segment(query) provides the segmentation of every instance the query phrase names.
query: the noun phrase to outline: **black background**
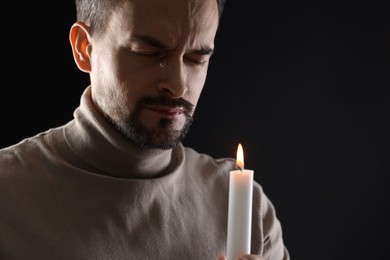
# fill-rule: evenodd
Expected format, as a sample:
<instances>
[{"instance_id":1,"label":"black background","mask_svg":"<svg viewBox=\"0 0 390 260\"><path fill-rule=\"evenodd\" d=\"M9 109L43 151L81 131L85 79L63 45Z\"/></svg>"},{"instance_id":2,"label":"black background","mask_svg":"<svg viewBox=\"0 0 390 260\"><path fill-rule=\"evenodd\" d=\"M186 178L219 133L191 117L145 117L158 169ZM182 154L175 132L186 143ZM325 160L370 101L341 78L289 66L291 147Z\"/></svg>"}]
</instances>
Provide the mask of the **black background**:
<instances>
[{"instance_id":1,"label":"black background","mask_svg":"<svg viewBox=\"0 0 390 260\"><path fill-rule=\"evenodd\" d=\"M273 202L283 226L285 242L293 259L300 260L390 259L389 246L389 191L390 127L389 120L390 76L390 5L388 1L349 2L345 1L264 1L228 0L216 41L216 51L211 63L207 82L199 103L194 124L184 143L200 151L218 157L235 157L238 142L243 143L246 168L255 170L255 176ZM78 70L73 60L68 39L69 29L75 18L73 1L51 1L47 3L31 1L31 3L1 3L1 49L1 128L0 147L10 145L22 139L70 120L84 88L88 83L88 76Z\"/></svg>"}]
</instances>

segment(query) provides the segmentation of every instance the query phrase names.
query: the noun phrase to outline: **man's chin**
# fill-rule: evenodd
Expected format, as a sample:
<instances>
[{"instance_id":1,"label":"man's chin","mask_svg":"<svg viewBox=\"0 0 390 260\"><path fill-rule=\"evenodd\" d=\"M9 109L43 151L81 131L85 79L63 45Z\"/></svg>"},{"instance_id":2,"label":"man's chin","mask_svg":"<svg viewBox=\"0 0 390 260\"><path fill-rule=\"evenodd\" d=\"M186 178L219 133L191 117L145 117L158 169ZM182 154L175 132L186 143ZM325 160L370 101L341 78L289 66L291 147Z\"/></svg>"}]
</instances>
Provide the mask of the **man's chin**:
<instances>
[{"instance_id":1,"label":"man's chin","mask_svg":"<svg viewBox=\"0 0 390 260\"><path fill-rule=\"evenodd\" d=\"M184 128L186 123L186 119L184 115L177 115L179 116L169 117L153 117L145 118L142 120L142 124L145 128L149 129L168 128L172 131L180 131Z\"/></svg>"},{"instance_id":2,"label":"man's chin","mask_svg":"<svg viewBox=\"0 0 390 260\"><path fill-rule=\"evenodd\" d=\"M138 120L134 118L129 122L127 130L127 137L131 140L138 146L142 148L161 149L171 149L175 147L183 140L187 133L192 123L192 117L186 117L183 115L175 117L165 117L161 118L157 121L154 120L157 118L143 118L139 117Z\"/></svg>"},{"instance_id":3,"label":"man's chin","mask_svg":"<svg viewBox=\"0 0 390 260\"><path fill-rule=\"evenodd\" d=\"M142 147L144 148L157 149L171 149L177 146L178 144L182 139L182 132L174 131L169 131L168 133L164 132L165 133L151 133L142 135L138 135L138 141L137 143Z\"/></svg>"}]
</instances>

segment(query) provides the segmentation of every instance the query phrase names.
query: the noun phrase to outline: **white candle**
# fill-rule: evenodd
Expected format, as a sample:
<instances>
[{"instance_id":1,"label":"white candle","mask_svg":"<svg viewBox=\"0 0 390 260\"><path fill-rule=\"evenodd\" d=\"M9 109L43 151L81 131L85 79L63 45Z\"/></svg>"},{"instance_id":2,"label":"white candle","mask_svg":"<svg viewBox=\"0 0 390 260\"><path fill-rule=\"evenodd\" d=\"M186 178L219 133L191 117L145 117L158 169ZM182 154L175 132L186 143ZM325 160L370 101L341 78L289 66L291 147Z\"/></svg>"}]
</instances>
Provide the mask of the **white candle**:
<instances>
[{"instance_id":1,"label":"white candle","mask_svg":"<svg viewBox=\"0 0 390 260\"><path fill-rule=\"evenodd\" d=\"M250 254L251 240L252 203L253 181L253 170L244 169L244 159L242 146L239 143L237 151L237 166L241 169L237 170L233 170L230 172L229 187L228 221L227 242L227 260L236 260L238 256L245 254Z\"/></svg>"}]
</instances>

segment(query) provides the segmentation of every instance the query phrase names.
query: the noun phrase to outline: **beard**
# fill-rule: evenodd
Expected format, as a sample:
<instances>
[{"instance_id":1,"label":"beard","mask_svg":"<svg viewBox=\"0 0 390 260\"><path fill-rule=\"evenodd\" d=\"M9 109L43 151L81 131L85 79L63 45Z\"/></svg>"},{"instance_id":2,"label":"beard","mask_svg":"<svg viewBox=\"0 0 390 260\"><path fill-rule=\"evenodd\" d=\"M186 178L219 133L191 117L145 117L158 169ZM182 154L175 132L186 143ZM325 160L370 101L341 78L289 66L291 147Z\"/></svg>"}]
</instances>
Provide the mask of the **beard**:
<instances>
[{"instance_id":1,"label":"beard","mask_svg":"<svg viewBox=\"0 0 390 260\"><path fill-rule=\"evenodd\" d=\"M164 96L157 97L143 97L137 102L133 112L121 126L117 123L113 122L116 127L122 134L139 148L160 149L167 150L175 147L184 139L188 132L193 121L193 115L191 115L194 105L187 101L181 98L179 99L171 99ZM140 118L141 111L145 105L156 105L179 106L183 108L185 118L185 122L181 130L173 129L174 121L170 118L161 118L157 125L157 126L147 128L142 122Z\"/></svg>"}]
</instances>

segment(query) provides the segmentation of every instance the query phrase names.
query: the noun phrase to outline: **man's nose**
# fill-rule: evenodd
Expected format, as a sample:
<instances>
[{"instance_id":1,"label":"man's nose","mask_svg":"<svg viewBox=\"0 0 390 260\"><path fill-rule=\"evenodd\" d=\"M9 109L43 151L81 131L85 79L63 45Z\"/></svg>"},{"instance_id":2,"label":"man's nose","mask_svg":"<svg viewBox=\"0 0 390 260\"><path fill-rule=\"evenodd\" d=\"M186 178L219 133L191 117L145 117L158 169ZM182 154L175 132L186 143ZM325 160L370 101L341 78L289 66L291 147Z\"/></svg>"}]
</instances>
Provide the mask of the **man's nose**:
<instances>
[{"instance_id":1,"label":"man's nose","mask_svg":"<svg viewBox=\"0 0 390 260\"><path fill-rule=\"evenodd\" d=\"M163 92L169 95L170 97L177 98L181 97L187 92L188 88L187 75L188 71L186 69L185 65L182 60L162 60L159 64L161 71L162 78L159 82L158 89Z\"/></svg>"}]
</instances>

